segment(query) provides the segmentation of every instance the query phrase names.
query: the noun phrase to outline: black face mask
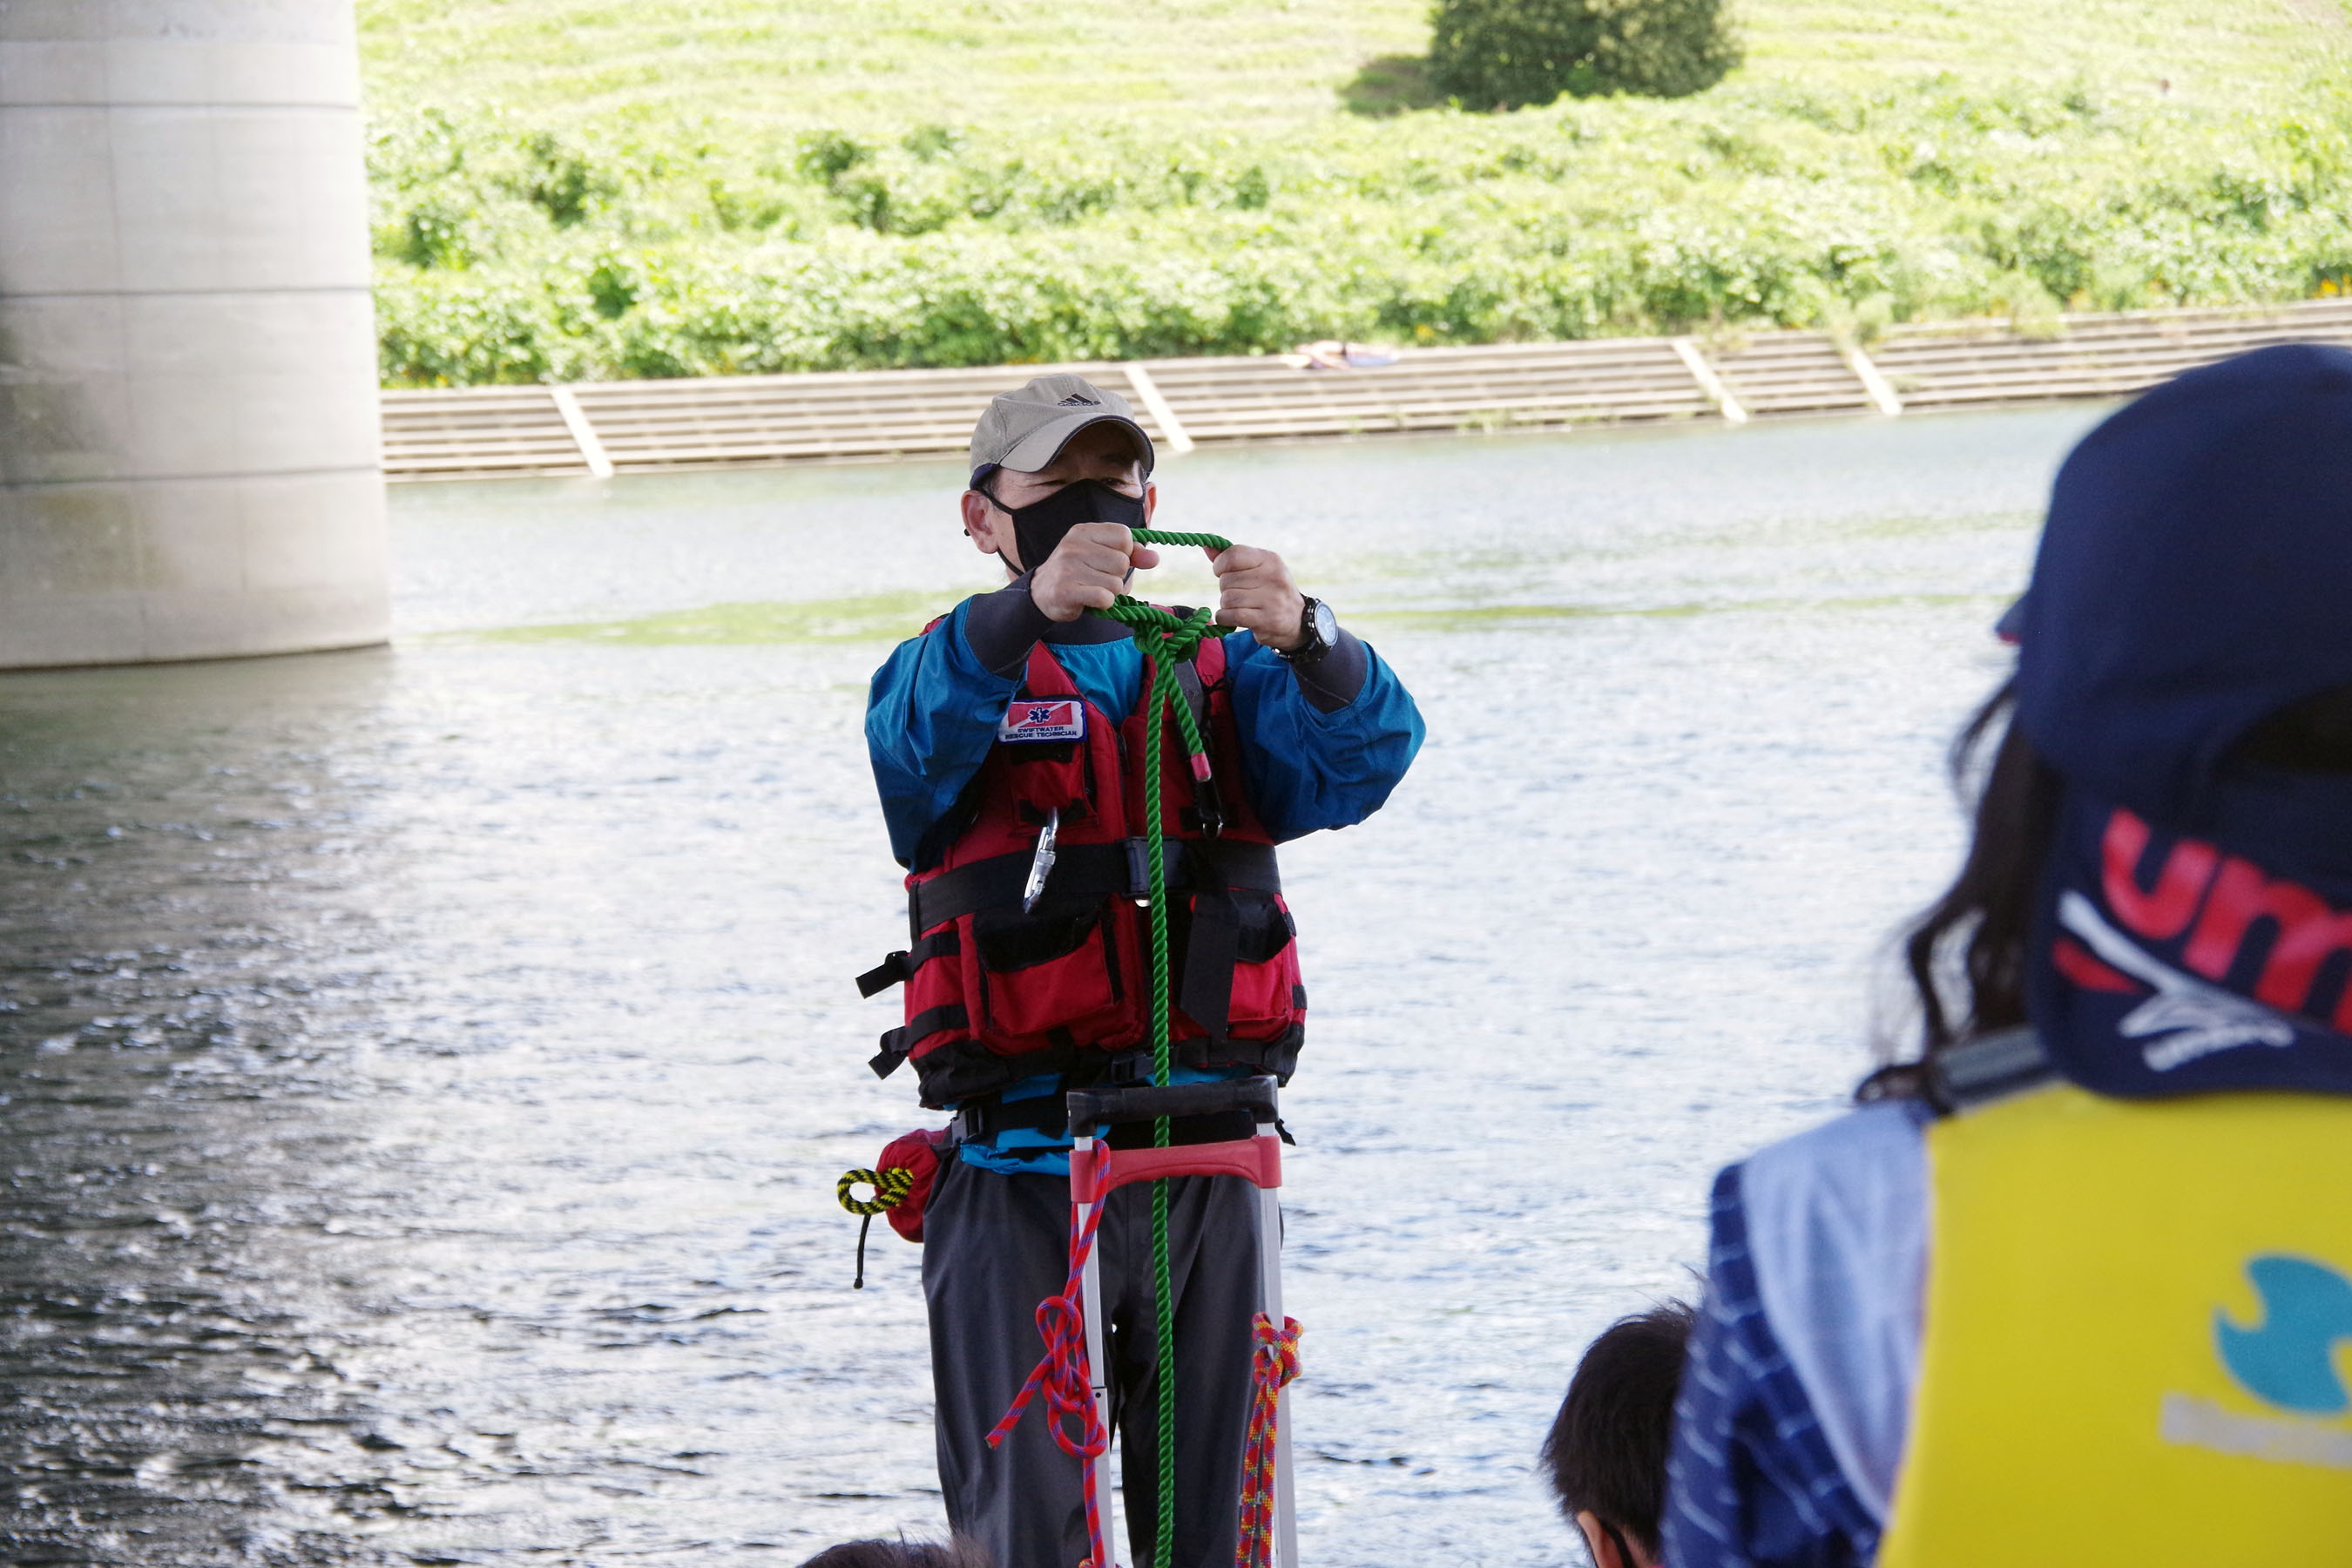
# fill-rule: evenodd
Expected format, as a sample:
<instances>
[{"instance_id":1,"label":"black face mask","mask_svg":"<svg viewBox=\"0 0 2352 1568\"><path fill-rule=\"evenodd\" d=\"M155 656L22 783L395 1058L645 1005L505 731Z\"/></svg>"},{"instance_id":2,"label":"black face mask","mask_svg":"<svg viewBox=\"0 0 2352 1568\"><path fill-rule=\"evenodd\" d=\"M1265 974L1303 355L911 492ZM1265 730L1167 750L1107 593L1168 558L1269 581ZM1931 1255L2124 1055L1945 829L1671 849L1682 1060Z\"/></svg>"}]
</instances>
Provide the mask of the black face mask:
<instances>
[{"instance_id":1,"label":"black face mask","mask_svg":"<svg viewBox=\"0 0 2352 1568\"><path fill-rule=\"evenodd\" d=\"M1089 479L1072 482L1035 502L1018 508L1003 508L1013 519L1015 542L1022 570L1032 571L1042 565L1071 529L1086 522L1114 522L1135 530L1145 525L1145 509L1142 498L1129 496L1100 481Z\"/></svg>"}]
</instances>

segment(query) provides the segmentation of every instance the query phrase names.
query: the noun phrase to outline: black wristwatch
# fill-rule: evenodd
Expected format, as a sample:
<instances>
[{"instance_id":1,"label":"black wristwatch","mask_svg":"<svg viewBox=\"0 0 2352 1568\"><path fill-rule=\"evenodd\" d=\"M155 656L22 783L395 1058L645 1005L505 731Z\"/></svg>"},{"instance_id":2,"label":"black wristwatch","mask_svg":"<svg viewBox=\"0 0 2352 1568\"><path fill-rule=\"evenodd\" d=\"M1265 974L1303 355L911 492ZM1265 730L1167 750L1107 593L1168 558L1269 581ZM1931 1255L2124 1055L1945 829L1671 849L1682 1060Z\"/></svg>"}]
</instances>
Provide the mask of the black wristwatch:
<instances>
[{"instance_id":1,"label":"black wristwatch","mask_svg":"<svg viewBox=\"0 0 2352 1568\"><path fill-rule=\"evenodd\" d=\"M1318 662L1331 651L1339 636L1339 627L1335 614L1328 603L1307 596L1304 601L1301 629L1303 640L1290 650L1277 650L1278 656L1295 666L1309 666Z\"/></svg>"}]
</instances>

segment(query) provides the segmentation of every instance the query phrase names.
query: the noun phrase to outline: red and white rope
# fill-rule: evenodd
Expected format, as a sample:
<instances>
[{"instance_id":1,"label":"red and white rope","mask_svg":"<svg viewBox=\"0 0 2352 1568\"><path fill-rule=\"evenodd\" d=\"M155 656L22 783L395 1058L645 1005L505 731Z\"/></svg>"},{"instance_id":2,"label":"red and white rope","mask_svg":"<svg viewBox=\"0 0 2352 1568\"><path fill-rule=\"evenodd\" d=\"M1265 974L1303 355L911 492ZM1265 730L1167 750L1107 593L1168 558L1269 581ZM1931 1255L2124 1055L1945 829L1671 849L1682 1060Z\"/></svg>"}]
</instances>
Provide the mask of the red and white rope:
<instances>
[{"instance_id":1,"label":"red and white rope","mask_svg":"<svg viewBox=\"0 0 2352 1568\"><path fill-rule=\"evenodd\" d=\"M1083 1271L1106 1205L1097 1201L1080 1226L1080 1205L1073 1204L1069 1273L1063 1293L1042 1301L1034 1315L1045 1352L986 1441L993 1449L1011 1433L1034 1395L1044 1394L1049 1431L1057 1446L1082 1464L1084 1503L1090 1556L1079 1568L1114 1568L1103 1534L1094 1459L1106 1451L1109 1443L1092 1396L1081 1301ZM1077 1436L1072 1437L1065 1423L1074 1415L1078 1420Z\"/></svg>"},{"instance_id":2,"label":"red and white rope","mask_svg":"<svg viewBox=\"0 0 2352 1568\"><path fill-rule=\"evenodd\" d=\"M1281 1390L1299 1374L1298 1340L1302 1325L1286 1316L1279 1332L1263 1311L1253 1319L1252 1394L1244 1461L1236 1568L1273 1568L1275 1547L1277 1440Z\"/></svg>"}]
</instances>

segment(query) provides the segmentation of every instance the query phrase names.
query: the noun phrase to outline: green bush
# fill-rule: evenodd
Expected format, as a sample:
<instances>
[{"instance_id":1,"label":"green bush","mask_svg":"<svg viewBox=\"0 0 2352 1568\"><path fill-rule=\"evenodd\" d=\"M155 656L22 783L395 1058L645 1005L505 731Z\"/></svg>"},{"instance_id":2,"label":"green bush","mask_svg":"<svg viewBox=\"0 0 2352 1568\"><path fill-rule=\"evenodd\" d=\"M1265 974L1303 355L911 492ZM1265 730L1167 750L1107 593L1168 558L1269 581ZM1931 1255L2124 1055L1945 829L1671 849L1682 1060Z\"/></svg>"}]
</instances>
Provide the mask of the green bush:
<instances>
[{"instance_id":1,"label":"green bush","mask_svg":"<svg viewBox=\"0 0 2352 1568\"><path fill-rule=\"evenodd\" d=\"M1721 0L1438 0L1433 9L1430 74L1437 88L1470 109L1511 109L1549 104L1565 92L1584 96L1618 93L1663 98L1685 97L1715 86L1740 59Z\"/></svg>"},{"instance_id":2,"label":"green bush","mask_svg":"<svg viewBox=\"0 0 2352 1568\"><path fill-rule=\"evenodd\" d=\"M371 153L383 374L400 385L1281 352L1318 337L1452 344L1679 331L1700 325L1818 326L1860 334L1889 322L1987 313L2048 326L2056 310L2296 299L2352 282L2352 99L2320 94L2255 118L2060 85L1971 90L1933 77L1857 96L1729 82L1699 100L1573 100L1503 117L1441 110L1375 121L1341 116L1280 136L1094 129L812 136L690 125L545 136L512 115L412 117L376 127Z\"/></svg>"}]
</instances>

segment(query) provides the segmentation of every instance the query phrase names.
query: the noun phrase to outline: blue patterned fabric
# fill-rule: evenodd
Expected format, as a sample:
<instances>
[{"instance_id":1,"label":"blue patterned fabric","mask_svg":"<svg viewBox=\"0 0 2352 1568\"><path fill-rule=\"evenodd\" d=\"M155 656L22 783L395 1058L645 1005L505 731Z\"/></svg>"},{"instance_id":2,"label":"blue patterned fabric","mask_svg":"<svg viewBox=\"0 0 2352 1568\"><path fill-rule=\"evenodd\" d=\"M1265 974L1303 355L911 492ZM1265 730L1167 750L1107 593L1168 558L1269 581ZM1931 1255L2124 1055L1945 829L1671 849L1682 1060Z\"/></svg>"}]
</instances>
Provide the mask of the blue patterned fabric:
<instances>
[{"instance_id":1,"label":"blue patterned fabric","mask_svg":"<svg viewBox=\"0 0 2352 1568\"><path fill-rule=\"evenodd\" d=\"M1663 1541L1663 1560L1677 1568L1841 1568L1872 1562L1882 1528L1856 1496L1833 1457L1801 1384L1773 1332L1760 1300L1741 1195L1741 1166L1722 1172L1713 1192L1706 1304L1693 1334L1676 1408Z\"/></svg>"}]
</instances>

